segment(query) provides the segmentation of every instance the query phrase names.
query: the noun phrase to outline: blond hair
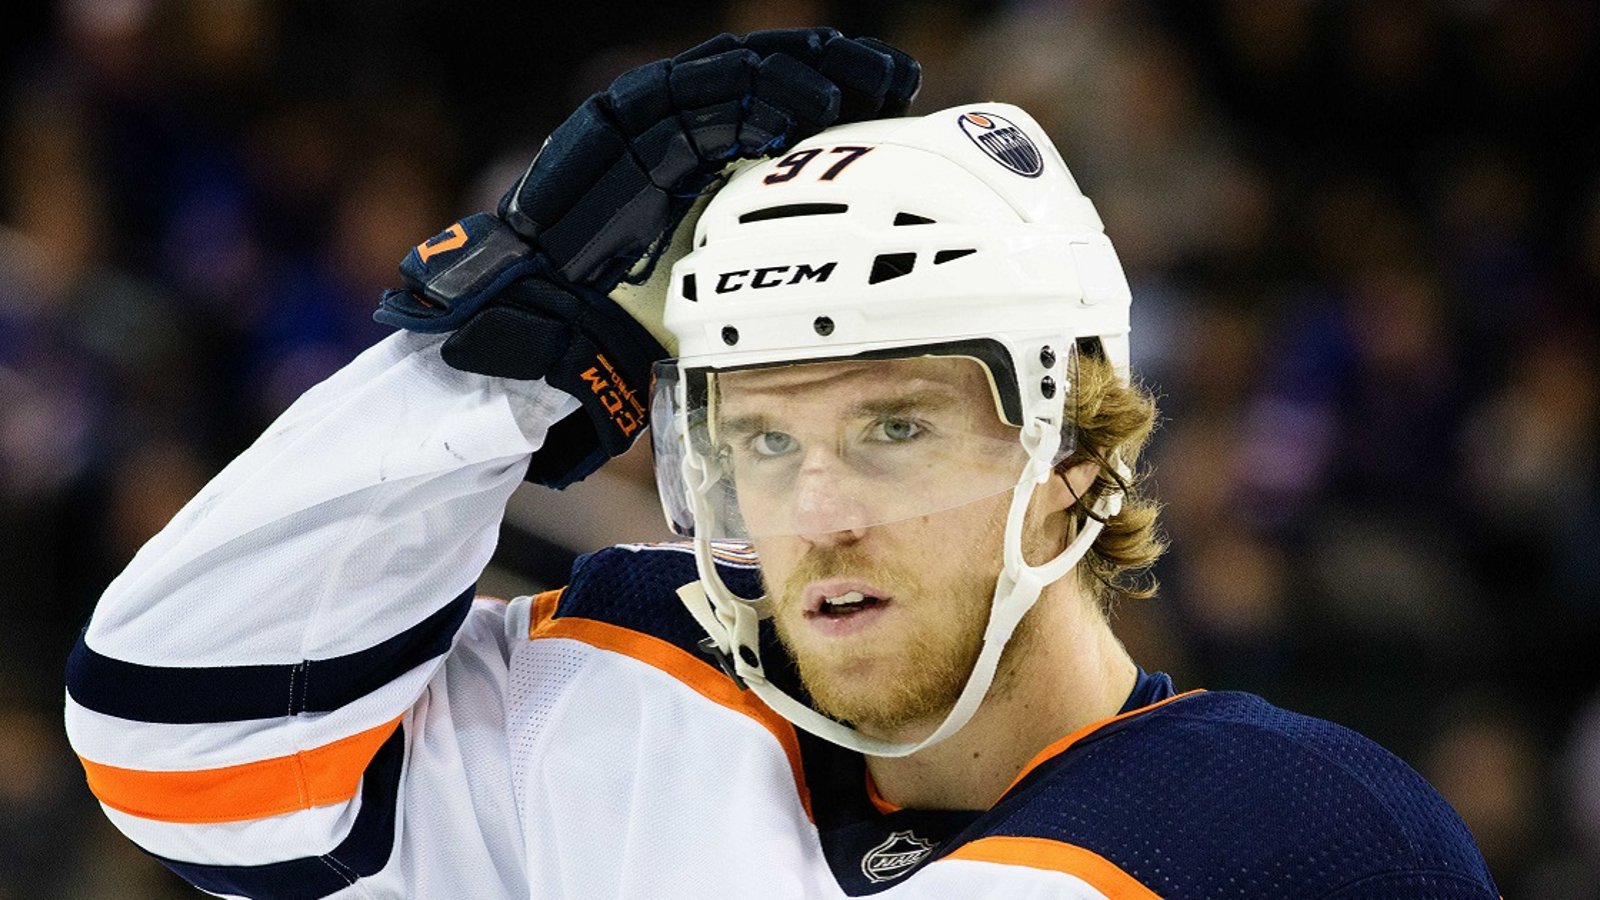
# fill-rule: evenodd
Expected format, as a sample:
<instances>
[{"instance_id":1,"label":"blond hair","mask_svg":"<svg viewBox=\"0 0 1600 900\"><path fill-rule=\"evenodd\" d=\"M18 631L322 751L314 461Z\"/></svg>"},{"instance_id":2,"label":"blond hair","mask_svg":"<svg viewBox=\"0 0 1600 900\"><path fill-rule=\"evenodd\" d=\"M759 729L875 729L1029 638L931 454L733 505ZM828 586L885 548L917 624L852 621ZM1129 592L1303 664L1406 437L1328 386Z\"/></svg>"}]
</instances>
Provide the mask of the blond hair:
<instances>
[{"instance_id":1,"label":"blond hair","mask_svg":"<svg viewBox=\"0 0 1600 900\"><path fill-rule=\"evenodd\" d=\"M1093 483L1076 505L1080 513L1072 519L1074 533L1095 502L1109 490L1123 491L1121 510L1110 518L1076 569L1083 584L1097 599L1103 612L1110 613L1120 598L1146 599L1155 595L1159 586L1151 570L1168 545L1158 526L1159 503L1146 494L1146 473L1139 471L1138 458L1156 423L1156 401L1141 385L1124 383L1102 355L1080 352L1074 397L1077 434L1074 452L1057 467L1061 472L1087 460L1100 465ZM1115 456L1134 474L1126 480L1109 462Z\"/></svg>"}]
</instances>

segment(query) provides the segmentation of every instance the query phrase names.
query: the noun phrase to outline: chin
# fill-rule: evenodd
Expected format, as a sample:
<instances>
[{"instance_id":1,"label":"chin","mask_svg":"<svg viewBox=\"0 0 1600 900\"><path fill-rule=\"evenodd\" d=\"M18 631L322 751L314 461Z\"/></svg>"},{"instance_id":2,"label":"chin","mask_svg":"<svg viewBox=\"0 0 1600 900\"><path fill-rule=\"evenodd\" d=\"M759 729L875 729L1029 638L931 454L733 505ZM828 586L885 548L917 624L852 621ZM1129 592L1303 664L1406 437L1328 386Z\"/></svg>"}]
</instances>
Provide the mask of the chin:
<instances>
[{"instance_id":1,"label":"chin","mask_svg":"<svg viewBox=\"0 0 1600 900\"><path fill-rule=\"evenodd\" d=\"M962 684L931 684L916 671L904 665L902 657L857 657L831 664L813 660L811 666L801 665L802 680L819 710L833 718L849 722L868 733L885 738L909 726L938 718L953 705Z\"/></svg>"},{"instance_id":2,"label":"chin","mask_svg":"<svg viewBox=\"0 0 1600 900\"><path fill-rule=\"evenodd\" d=\"M798 647L790 650L796 661L806 688L815 695L875 695L884 693L883 685L891 682L895 675L893 658L884 654L853 652L832 646L819 651L812 648Z\"/></svg>"},{"instance_id":3,"label":"chin","mask_svg":"<svg viewBox=\"0 0 1600 900\"><path fill-rule=\"evenodd\" d=\"M878 634L850 639L816 639L803 626L779 614L774 620L780 640L797 666L803 684L817 709L830 717L847 722L872 735L887 738L921 723L938 721L953 706L967 680L981 644L981 628L963 639L952 640L911 630L894 635Z\"/></svg>"},{"instance_id":4,"label":"chin","mask_svg":"<svg viewBox=\"0 0 1600 900\"><path fill-rule=\"evenodd\" d=\"M821 711L833 718L849 723L863 733L878 739L895 741L919 739L929 733L948 712L954 702L926 704L922 702L914 702L909 706L899 704L898 699L892 695L871 694L855 694L848 698L841 698L838 704L819 705Z\"/></svg>"}]
</instances>

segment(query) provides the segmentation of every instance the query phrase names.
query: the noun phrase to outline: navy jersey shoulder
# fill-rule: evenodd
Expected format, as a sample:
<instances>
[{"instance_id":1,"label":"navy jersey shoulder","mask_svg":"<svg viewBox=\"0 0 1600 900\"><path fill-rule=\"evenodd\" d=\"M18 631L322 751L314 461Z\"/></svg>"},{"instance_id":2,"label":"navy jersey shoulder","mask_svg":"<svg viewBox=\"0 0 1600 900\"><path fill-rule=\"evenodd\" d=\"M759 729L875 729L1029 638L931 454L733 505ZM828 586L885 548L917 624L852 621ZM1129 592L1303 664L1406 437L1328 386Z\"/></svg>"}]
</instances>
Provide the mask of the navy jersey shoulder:
<instances>
[{"instance_id":1,"label":"navy jersey shoulder","mask_svg":"<svg viewBox=\"0 0 1600 900\"><path fill-rule=\"evenodd\" d=\"M981 822L982 835L1037 836L1077 845L1108 859L1162 897L1465 898L1492 900L1499 895L1468 829L1446 802L1416 771L1372 741L1342 726L1280 709L1249 693L1211 692L1187 696L1095 732L1029 773Z\"/></svg>"},{"instance_id":2,"label":"navy jersey shoulder","mask_svg":"<svg viewBox=\"0 0 1600 900\"><path fill-rule=\"evenodd\" d=\"M685 543L616 545L582 556L574 563L571 579L556 608L554 618L575 617L596 620L659 638L698 655L701 641L707 636L676 595L677 588L699 579L691 547ZM718 545L716 552L719 573L729 588L742 596L755 597L761 593L759 573L753 553L737 545Z\"/></svg>"}]
</instances>

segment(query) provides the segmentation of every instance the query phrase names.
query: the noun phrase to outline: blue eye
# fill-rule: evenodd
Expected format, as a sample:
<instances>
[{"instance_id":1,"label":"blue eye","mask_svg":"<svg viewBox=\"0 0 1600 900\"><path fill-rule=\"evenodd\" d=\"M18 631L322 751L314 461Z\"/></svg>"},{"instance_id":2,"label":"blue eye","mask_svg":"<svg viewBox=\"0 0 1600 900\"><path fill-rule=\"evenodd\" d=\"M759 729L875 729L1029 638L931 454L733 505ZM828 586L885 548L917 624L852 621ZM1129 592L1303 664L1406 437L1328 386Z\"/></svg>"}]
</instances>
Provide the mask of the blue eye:
<instances>
[{"instance_id":1,"label":"blue eye","mask_svg":"<svg viewBox=\"0 0 1600 900\"><path fill-rule=\"evenodd\" d=\"M756 434L751 440L751 445L753 450L757 455L765 457L774 457L793 452L797 445L795 439L786 433L774 431L766 431Z\"/></svg>"},{"instance_id":2,"label":"blue eye","mask_svg":"<svg viewBox=\"0 0 1600 900\"><path fill-rule=\"evenodd\" d=\"M874 438L891 443L904 443L917 439L924 431L923 425L913 420L901 418L891 418L881 420L874 425Z\"/></svg>"}]
</instances>

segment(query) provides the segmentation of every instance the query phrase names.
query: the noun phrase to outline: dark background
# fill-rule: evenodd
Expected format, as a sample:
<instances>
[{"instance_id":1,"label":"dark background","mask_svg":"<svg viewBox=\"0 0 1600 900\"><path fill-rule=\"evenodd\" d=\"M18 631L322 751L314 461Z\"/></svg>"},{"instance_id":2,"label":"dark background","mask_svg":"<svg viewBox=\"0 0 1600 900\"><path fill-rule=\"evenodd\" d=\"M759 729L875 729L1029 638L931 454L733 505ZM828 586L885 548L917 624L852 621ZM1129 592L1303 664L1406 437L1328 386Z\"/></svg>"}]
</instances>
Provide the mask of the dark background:
<instances>
[{"instance_id":1,"label":"dark background","mask_svg":"<svg viewBox=\"0 0 1600 900\"><path fill-rule=\"evenodd\" d=\"M1508 897L1600 898L1600 376L1595 355L1600 268L1600 124L1588 109L1600 79L1600 27L1595 4L1546 0L917 3L476 4L171 0L80 0L9 6L0 38L0 898L188 896L108 826L88 795L59 727L62 659L99 593L146 538L295 396L385 333L368 315L405 249L461 215L491 205L555 122L620 71L728 30L824 22L887 38L926 63L921 112L991 98L1019 103L1044 123L1105 219L1135 288L1134 364L1160 396L1165 419L1150 454L1174 550L1161 566L1162 597L1121 607L1118 628L1144 666L1171 671L1183 687L1243 688L1366 731L1422 770L1468 820ZM582 530L555 499L531 490L515 502L492 579L509 592L558 582L571 556L609 538L660 534L655 507L607 498L648 496L648 458L633 453L575 496Z\"/></svg>"}]
</instances>

